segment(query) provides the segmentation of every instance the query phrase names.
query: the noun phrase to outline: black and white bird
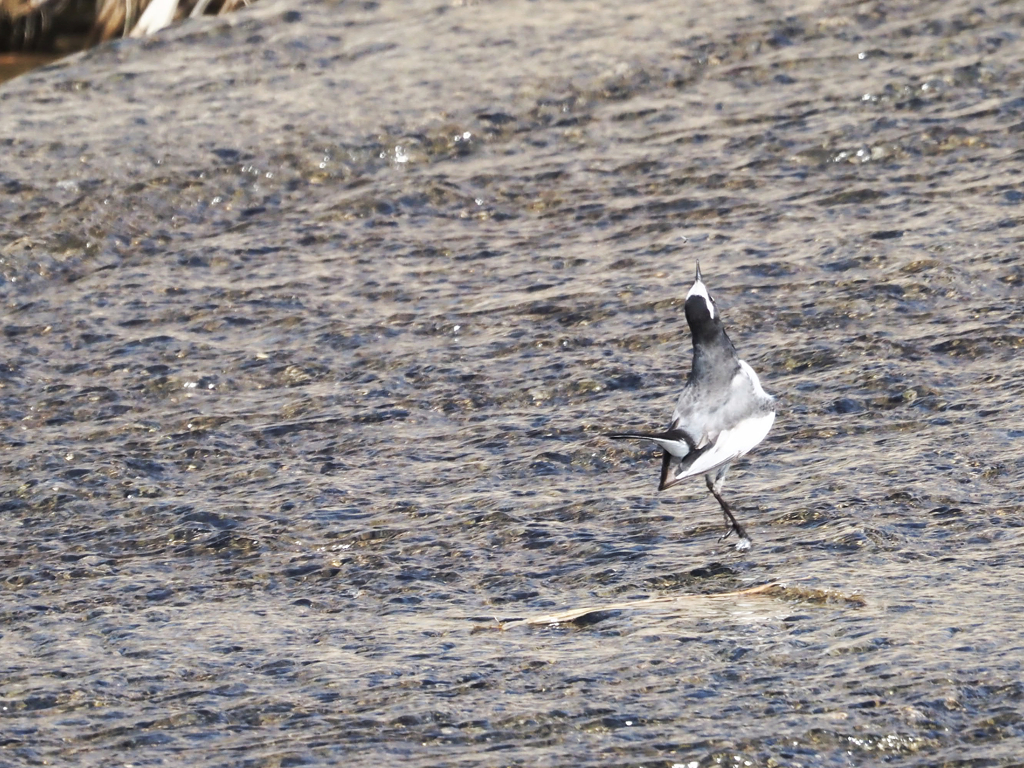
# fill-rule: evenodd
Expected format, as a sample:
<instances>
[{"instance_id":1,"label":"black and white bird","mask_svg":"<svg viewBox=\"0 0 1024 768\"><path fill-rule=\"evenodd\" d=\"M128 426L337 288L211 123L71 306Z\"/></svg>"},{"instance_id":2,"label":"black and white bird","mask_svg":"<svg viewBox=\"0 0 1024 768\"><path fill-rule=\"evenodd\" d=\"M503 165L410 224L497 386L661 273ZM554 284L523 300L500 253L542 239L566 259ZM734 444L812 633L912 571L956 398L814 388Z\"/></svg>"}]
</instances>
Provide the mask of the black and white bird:
<instances>
[{"instance_id":1,"label":"black and white bird","mask_svg":"<svg viewBox=\"0 0 1024 768\"><path fill-rule=\"evenodd\" d=\"M691 370L667 430L659 433L630 432L608 434L609 438L651 440L664 450L659 490L664 490L689 477L704 474L708 488L722 508L728 527L723 539L735 532L738 538L737 549L750 548L750 540L721 494L723 482L731 462L747 453L765 438L775 419L774 398L764 391L754 370L738 357L736 350L727 335L715 303L703 281L698 262L695 281L686 296L684 311L692 335L693 357Z\"/></svg>"}]
</instances>

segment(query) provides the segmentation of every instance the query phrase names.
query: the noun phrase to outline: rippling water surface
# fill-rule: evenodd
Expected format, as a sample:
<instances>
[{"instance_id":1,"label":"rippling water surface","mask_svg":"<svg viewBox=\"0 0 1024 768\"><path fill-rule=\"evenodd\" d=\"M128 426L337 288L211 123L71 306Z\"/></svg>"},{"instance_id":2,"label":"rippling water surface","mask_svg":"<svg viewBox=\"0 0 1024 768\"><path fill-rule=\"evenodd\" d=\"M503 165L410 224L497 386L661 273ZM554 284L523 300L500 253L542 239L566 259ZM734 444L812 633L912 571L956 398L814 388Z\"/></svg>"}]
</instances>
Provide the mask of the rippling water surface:
<instances>
[{"instance_id":1,"label":"rippling water surface","mask_svg":"<svg viewBox=\"0 0 1024 768\"><path fill-rule=\"evenodd\" d=\"M272 4L99 49L0 86L0 250L4 315L0 545L0 765L362 765L813 766L1018 764L1024 736L1024 597L1022 215L1024 156L1024 15L1015 4L927 3L419 2ZM681 306L697 258L736 344L781 405L770 437L733 471L726 489L755 543L743 554L720 540L722 516L699 480L657 493L657 452L600 438L607 429L664 426L688 369L690 342ZM603 611L578 622L543 627L512 621L577 607L738 590L775 581L782 587L756 595Z\"/></svg>"}]
</instances>

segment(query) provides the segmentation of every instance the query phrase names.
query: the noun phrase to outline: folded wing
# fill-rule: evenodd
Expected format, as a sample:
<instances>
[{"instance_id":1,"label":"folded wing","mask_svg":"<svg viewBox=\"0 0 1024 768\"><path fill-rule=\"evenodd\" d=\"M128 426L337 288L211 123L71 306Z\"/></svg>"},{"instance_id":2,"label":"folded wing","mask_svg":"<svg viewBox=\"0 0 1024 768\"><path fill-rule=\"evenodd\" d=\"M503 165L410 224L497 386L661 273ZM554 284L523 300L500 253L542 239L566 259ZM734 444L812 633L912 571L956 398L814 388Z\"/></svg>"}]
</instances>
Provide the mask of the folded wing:
<instances>
[{"instance_id":1,"label":"folded wing","mask_svg":"<svg viewBox=\"0 0 1024 768\"><path fill-rule=\"evenodd\" d=\"M737 361L737 367L727 387L722 389L713 408L706 407L711 398L705 393L697 399L695 392L683 391L674 415L673 426L690 435L699 454L686 456L671 478L670 482L709 472L744 455L764 439L775 420L773 400L761 387L755 372L744 361ZM703 406L703 410L692 406L698 399Z\"/></svg>"}]
</instances>

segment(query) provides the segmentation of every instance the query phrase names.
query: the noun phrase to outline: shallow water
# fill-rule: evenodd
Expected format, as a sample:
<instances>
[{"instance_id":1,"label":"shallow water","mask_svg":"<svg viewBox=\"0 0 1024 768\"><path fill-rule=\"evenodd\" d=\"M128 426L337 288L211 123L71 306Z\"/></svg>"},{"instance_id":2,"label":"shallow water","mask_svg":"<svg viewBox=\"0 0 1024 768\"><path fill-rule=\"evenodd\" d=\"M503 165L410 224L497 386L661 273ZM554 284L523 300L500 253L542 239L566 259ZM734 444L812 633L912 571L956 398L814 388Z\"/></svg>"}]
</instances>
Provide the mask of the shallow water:
<instances>
[{"instance_id":1,"label":"shallow water","mask_svg":"<svg viewBox=\"0 0 1024 768\"><path fill-rule=\"evenodd\" d=\"M1022 15L1014 6L749 4L463 4L403 3L374 5L272 4L98 49L0 86L0 224L5 336L0 584L0 764L271 766L312 764L685 766L1014 765L1022 745L1024 446L1021 282ZM659 494L656 451L600 438L602 430L663 426L690 364L682 301L698 258L734 341L781 405L773 432L731 475L725 489L755 542L745 554L720 541L722 517L699 480ZM603 612L579 623L538 628L510 621L587 605L736 590L773 581L786 589L755 597Z\"/></svg>"}]
</instances>

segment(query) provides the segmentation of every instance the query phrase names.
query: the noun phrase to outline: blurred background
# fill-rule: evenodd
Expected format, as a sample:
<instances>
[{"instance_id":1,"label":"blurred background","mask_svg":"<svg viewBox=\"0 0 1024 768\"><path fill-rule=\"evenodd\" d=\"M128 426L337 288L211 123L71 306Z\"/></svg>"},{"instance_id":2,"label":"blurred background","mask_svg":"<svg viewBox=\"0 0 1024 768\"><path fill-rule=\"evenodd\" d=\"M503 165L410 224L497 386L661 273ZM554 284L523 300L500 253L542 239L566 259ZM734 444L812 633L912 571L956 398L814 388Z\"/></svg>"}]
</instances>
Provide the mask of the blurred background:
<instances>
[{"instance_id":1,"label":"blurred background","mask_svg":"<svg viewBox=\"0 0 1024 768\"><path fill-rule=\"evenodd\" d=\"M74 51L102 41L131 34L150 33L172 21L207 14L224 13L249 4L242 0L124 0L3 0L0 4L0 53L31 52L58 54ZM161 24L151 23L139 26L148 9L163 20Z\"/></svg>"}]
</instances>

